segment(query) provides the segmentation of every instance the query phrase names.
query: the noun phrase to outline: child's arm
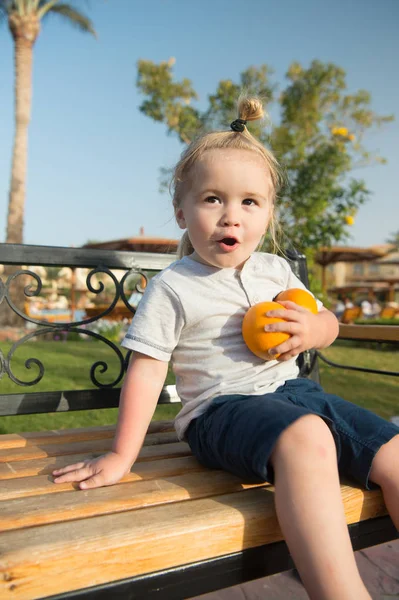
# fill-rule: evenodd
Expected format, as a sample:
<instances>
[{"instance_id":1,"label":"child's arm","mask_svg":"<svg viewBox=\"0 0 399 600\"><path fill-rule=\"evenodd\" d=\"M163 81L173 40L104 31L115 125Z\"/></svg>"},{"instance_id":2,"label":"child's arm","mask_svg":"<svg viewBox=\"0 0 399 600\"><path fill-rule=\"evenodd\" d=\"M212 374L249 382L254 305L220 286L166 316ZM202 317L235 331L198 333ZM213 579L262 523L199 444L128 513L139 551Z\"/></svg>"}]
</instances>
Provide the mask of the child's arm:
<instances>
[{"instance_id":1,"label":"child's arm","mask_svg":"<svg viewBox=\"0 0 399 600\"><path fill-rule=\"evenodd\" d=\"M275 310L268 312L268 316L278 317L284 319L284 321L268 325L266 331L282 331L290 334L291 337L285 342L269 351L270 355L279 354L278 361L283 361L288 360L306 350L311 349L320 349L328 347L336 338L339 332L339 324L337 319L333 313L323 307L319 313L315 314L300 306L292 302L286 301L281 301L281 303L287 310Z\"/></svg>"},{"instance_id":2,"label":"child's arm","mask_svg":"<svg viewBox=\"0 0 399 600\"><path fill-rule=\"evenodd\" d=\"M139 453L167 374L168 363L154 359L138 353L133 353L121 393L116 432L112 447L112 451L101 457L72 465L53 471L55 483L72 482L80 482L80 489L92 488L114 484L129 472Z\"/></svg>"}]
</instances>

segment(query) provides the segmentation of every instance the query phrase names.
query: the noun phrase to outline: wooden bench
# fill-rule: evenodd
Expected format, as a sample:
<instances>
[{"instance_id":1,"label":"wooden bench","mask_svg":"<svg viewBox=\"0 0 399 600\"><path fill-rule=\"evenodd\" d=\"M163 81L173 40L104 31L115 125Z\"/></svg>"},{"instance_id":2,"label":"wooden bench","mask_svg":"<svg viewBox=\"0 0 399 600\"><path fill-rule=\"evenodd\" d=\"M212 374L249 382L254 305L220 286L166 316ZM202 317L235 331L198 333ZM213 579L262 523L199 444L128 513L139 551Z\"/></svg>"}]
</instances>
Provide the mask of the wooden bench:
<instances>
[{"instance_id":1,"label":"wooden bench","mask_svg":"<svg viewBox=\"0 0 399 600\"><path fill-rule=\"evenodd\" d=\"M8 434L0 436L0 599L64 598L113 599L117 597L138 599L157 598L179 600L292 568L292 563L278 524L274 508L273 487L267 484L250 485L227 473L205 469L193 457L187 444L178 441L171 421L153 421L150 426L140 455L130 474L115 486L83 491L72 484L54 484L50 473L54 469L110 450L114 426ZM343 482L341 489L346 516L355 550L396 538L396 533L386 511L380 491L367 492ZM79 392L27 393L0 396L0 414L26 414L30 412L50 412L117 405L119 389L111 388ZM44 249L16 247L11 255L0 245L4 263L38 264L39 254L44 264L70 265L75 251L75 266L107 262L113 269L118 262L128 268L133 257L128 253L112 252L95 260L85 252L77 259L77 249L50 249L43 258ZM166 388L159 402L175 401L173 388ZM152 259L135 255L134 260L146 268Z\"/></svg>"},{"instance_id":2,"label":"wooden bench","mask_svg":"<svg viewBox=\"0 0 399 600\"><path fill-rule=\"evenodd\" d=\"M147 585L155 586L156 577L141 581L142 576L164 573L165 583L168 570L192 565L256 548L264 549L265 568L258 575L288 568L291 564L282 560L280 547L275 549L282 566L273 565L272 547L282 539L274 508L273 489L271 485L251 486L226 473L206 470L193 458L187 444L177 441L170 422L154 422L150 427L138 461L128 476L115 486L85 491L76 491L73 484L54 485L51 475L51 469L110 450L114 429L110 427L3 435L0 439L0 531L1 598L40 598L81 589L110 583L128 579L135 598L151 597ZM386 512L380 492L367 492L347 485L341 487L348 525L384 516ZM198 568L190 567L194 574L178 587L173 597L187 598L208 589L209 582L203 590L191 580ZM239 558L245 568L245 553ZM377 535L373 541L382 541Z\"/></svg>"}]
</instances>

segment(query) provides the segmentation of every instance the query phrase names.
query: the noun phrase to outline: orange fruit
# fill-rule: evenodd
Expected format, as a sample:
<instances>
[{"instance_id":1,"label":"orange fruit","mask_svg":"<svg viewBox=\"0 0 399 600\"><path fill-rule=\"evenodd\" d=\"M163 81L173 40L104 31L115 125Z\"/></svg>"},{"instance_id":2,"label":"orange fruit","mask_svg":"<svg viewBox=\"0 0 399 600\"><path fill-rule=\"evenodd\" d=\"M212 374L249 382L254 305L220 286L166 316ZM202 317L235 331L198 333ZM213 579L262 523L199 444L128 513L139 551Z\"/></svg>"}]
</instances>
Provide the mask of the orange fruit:
<instances>
[{"instance_id":1,"label":"orange fruit","mask_svg":"<svg viewBox=\"0 0 399 600\"><path fill-rule=\"evenodd\" d=\"M315 298L307 291L300 288L292 288L279 293L276 299L277 302L282 301L290 301L295 303L307 309L314 314L317 314L318 312L317 304Z\"/></svg>"},{"instance_id":2,"label":"orange fruit","mask_svg":"<svg viewBox=\"0 0 399 600\"><path fill-rule=\"evenodd\" d=\"M286 309L282 305L276 302L261 302L249 308L244 317L242 325L242 334L247 347L256 355L264 360L272 359L268 353L270 349L286 341L291 335L284 332L266 332L263 326L273 323L285 321L284 319L265 316L267 311ZM278 358L279 355L274 355L273 359Z\"/></svg>"}]
</instances>

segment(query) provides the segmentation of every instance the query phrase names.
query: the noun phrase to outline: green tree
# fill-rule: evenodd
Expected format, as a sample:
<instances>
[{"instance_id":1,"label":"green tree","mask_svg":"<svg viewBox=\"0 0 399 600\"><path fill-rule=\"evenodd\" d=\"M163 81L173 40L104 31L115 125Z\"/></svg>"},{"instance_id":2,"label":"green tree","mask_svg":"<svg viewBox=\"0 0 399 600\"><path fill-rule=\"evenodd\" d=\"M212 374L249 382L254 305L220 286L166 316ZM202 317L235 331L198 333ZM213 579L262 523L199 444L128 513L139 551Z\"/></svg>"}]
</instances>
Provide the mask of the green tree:
<instances>
[{"instance_id":1,"label":"green tree","mask_svg":"<svg viewBox=\"0 0 399 600\"><path fill-rule=\"evenodd\" d=\"M279 218L286 240L282 240L283 245L291 244L309 254L317 247L339 242L348 237L348 229L358 209L368 198L369 193L362 179L349 178L353 169L367 164L385 162L382 158L369 152L363 145L364 133L372 127L377 127L392 120L393 116L378 116L370 109L371 95L363 89L351 95L346 90L345 71L334 64L313 61L307 69L294 62L286 73L287 86L280 94L272 80L272 70L266 65L251 67L241 73L238 84L226 79L220 82L215 93L208 97L208 106L203 112L191 105L198 97L190 80L173 81L173 60L156 64L147 60L139 60L137 86L145 97L140 109L144 114L166 125L169 133L177 135L181 142L188 144L197 134L210 129L225 129L236 116L237 98L242 90L260 97L271 106L275 101L280 111L278 123L272 127L266 122L249 123L249 130L276 154L285 171L286 184L279 194L278 207Z\"/></svg>"},{"instance_id":2,"label":"green tree","mask_svg":"<svg viewBox=\"0 0 399 600\"><path fill-rule=\"evenodd\" d=\"M190 80L184 79L180 82L173 82L172 69L175 60L172 58L167 61L163 61L158 65L150 61L142 60L138 61L138 76L137 85L146 97L139 110L156 121L166 123L169 133L176 133L182 142L188 144L192 138L202 127L201 115L198 111L190 106L190 101L198 97L191 84Z\"/></svg>"},{"instance_id":3,"label":"green tree","mask_svg":"<svg viewBox=\"0 0 399 600\"><path fill-rule=\"evenodd\" d=\"M58 0L0 0L0 20L7 21L14 43L15 85L15 130L12 160L6 234L6 243L23 243L23 236L24 214L26 190L27 153L28 129L31 111L33 47L41 29L41 21L52 15L58 15L64 20L84 31L95 35L92 23L87 17L69 3L63 3ZM3 324L14 325L18 323L19 319L15 314L4 311L5 305L4 301L0 313L0 320ZM18 307L23 308L23 282L20 276L14 283ZM10 275L17 269L10 267L5 269L4 276Z\"/></svg>"}]
</instances>

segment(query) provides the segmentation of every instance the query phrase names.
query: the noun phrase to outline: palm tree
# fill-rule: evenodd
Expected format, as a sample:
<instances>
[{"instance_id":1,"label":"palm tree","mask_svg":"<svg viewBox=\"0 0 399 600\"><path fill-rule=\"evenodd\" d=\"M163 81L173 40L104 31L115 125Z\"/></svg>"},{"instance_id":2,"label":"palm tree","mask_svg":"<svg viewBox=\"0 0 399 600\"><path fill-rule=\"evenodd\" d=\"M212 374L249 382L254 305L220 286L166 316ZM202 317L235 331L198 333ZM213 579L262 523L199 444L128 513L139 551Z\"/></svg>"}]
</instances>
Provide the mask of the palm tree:
<instances>
[{"instance_id":1,"label":"palm tree","mask_svg":"<svg viewBox=\"0 0 399 600\"><path fill-rule=\"evenodd\" d=\"M10 31L14 41L15 78L15 132L11 172L6 237L6 243L23 243L23 233L27 158L27 140L31 109L32 67L33 47L40 32L41 21L52 14L56 14L83 31L96 35L95 31L91 22L88 18L69 3L63 3L58 0L0 0L0 20L7 20ZM0 322L4 325L16 325L19 319L16 315L7 312L3 303L0 312ZM23 281L17 281L16 288L17 305L22 306L24 301L23 286ZM16 267L5 267L4 276L16 271Z\"/></svg>"},{"instance_id":2,"label":"palm tree","mask_svg":"<svg viewBox=\"0 0 399 600\"><path fill-rule=\"evenodd\" d=\"M23 243L23 225L27 155L27 138L31 109L31 102L33 46L40 32L41 20L52 14L57 14L82 30L96 35L90 20L68 3L61 3L57 0L0 0L0 17L8 21L9 29L14 40L15 56L15 133L12 163L7 223L6 242L13 243Z\"/></svg>"}]
</instances>

